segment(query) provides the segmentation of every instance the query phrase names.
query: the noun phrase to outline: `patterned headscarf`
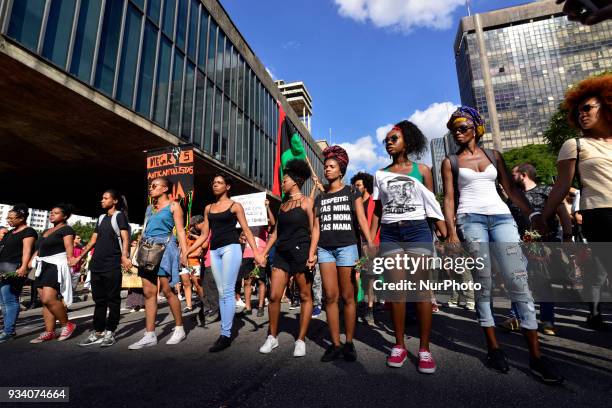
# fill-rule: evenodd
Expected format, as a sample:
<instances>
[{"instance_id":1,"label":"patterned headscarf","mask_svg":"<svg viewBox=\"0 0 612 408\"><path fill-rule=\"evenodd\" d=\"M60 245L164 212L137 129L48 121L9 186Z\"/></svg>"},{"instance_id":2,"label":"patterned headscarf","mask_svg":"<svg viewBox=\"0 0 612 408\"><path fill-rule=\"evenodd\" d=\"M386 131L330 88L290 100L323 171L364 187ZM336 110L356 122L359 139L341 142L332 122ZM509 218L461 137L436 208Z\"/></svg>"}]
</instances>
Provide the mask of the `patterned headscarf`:
<instances>
[{"instance_id":1,"label":"patterned headscarf","mask_svg":"<svg viewBox=\"0 0 612 408\"><path fill-rule=\"evenodd\" d=\"M342 176L345 174L349 162L349 158L347 152L341 146L336 145L328 147L323 151L323 155L325 160L332 159L336 161L339 165Z\"/></svg>"},{"instance_id":2,"label":"patterned headscarf","mask_svg":"<svg viewBox=\"0 0 612 408\"><path fill-rule=\"evenodd\" d=\"M485 126L484 121L478 111L474 108L465 105L458 108L451 116L447 124L447 129L452 130L453 126L456 122L465 121L470 122L474 126L476 133L477 137L482 137L485 132Z\"/></svg>"}]
</instances>

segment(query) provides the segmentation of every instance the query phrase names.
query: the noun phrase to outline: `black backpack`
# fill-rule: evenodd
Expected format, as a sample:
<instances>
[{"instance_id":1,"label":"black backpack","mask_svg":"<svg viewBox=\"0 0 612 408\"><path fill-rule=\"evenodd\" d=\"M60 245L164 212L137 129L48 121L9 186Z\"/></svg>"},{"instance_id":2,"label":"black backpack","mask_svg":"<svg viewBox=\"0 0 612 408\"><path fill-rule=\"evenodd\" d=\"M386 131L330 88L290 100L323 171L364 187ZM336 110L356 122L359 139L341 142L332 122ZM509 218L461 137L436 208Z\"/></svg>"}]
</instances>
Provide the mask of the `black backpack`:
<instances>
[{"instance_id":1,"label":"black backpack","mask_svg":"<svg viewBox=\"0 0 612 408\"><path fill-rule=\"evenodd\" d=\"M455 207L455 211L458 207L459 203L459 196L458 179L459 167L458 158L457 154L453 154L446 156L450 162L453 179L454 197ZM494 150L485 148L482 149L486 156L492 163L496 170L498 170L498 164L495 155ZM498 184L496 180L496 186L499 191Z\"/></svg>"}]
</instances>

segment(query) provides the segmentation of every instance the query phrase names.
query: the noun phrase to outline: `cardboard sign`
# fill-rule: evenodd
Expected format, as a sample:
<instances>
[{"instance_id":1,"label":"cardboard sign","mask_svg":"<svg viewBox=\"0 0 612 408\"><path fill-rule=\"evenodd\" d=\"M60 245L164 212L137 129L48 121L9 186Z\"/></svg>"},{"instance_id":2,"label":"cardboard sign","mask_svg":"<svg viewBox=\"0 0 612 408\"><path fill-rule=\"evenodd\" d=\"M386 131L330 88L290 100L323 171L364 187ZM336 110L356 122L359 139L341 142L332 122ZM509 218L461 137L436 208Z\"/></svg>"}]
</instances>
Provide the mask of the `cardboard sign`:
<instances>
[{"instance_id":1,"label":"cardboard sign","mask_svg":"<svg viewBox=\"0 0 612 408\"><path fill-rule=\"evenodd\" d=\"M265 191L260 193L248 194L246 195L232 196L231 199L241 204L244 210L246 219L249 227L261 226L268 225L267 212L265 205L266 195ZM237 222L236 228L240 228L240 226Z\"/></svg>"}]
</instances>

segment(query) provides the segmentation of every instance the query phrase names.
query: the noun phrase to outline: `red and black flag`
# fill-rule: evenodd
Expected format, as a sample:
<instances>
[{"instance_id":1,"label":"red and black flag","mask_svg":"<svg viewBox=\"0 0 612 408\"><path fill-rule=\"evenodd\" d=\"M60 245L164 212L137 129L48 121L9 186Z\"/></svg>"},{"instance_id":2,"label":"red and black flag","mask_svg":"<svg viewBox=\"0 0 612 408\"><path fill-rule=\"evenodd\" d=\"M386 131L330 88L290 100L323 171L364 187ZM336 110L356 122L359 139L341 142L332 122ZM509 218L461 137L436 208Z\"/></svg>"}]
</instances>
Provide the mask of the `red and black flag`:
<instances>
[{"instance_id":1,"label":"red and black flag","mask_svg":"<svg viewBox=\"0 0 612 408\"><path fill-rule=\"evenodd\" d=\"M282 196L281 184L283 175L283 170L287 162L293 159L297 159L306 160L305 150L302 141L301 137L294 126L288 118L280 102L276 101L279 111L279 119L277 141L275 158L274 163L274 175L272 191L273 195Z\"/></svg>"}]
</instances>

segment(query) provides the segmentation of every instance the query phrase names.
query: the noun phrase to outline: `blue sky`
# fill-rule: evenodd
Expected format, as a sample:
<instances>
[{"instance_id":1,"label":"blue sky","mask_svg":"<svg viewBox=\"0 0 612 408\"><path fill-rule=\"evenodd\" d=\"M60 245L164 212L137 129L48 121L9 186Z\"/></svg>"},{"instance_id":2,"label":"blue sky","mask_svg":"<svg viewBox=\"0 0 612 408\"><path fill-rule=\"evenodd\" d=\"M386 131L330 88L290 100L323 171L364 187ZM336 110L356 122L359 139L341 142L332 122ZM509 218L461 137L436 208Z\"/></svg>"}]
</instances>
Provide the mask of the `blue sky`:
<instances>
[{"instance_id":1,"label":"blue sky","mask_svg":"<svg viewBox=\"0 0 612 408\"><path fill-rule=\"evenodd\" d=\"M228 13L253 50L275 79L304 81L313 99L312 135L316 139L329 139L330 127L332 143L344 145L350 156L349 173L359 170L374 171L388 160L380 142L392 123L409 118L418 125L428 138L442 137L447 116L460 101L453 50L453 45L460 17L467 15L465 0L220 0ZM526 0L472 0L472 12L482 12L526 3ZM431 163L428 152L420 161Z\"/></svg>"}]
</instances>

